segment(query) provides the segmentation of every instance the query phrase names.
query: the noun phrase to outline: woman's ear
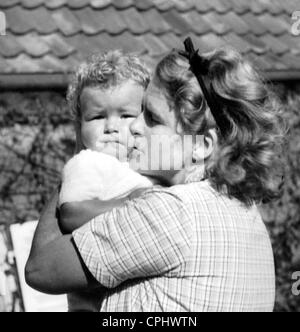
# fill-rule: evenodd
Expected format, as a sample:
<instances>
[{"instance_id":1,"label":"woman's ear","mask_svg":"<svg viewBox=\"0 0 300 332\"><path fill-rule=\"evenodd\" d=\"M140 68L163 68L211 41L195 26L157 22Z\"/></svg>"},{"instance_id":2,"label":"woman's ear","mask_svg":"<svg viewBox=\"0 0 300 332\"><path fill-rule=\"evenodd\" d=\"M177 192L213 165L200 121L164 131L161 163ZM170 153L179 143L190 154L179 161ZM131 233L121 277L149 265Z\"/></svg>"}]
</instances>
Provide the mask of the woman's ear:
<instances>
[{"instance_id":1,"label":"woman's ear","mask_svg":"<svg viewBox=\"0 0 300 332\"><path fill-rule=\"evenodd\" d=\"M201 136L200 135L201 139L199 141L197 138L197 141L193 149L193 153L192 157L194 162L199 164L200 163L209 158L212 154L217 144L218 138L217 139L217 134L215 129L210 129L205 135Z\"/></svg>"},{"instance_id":2,"label":"woman's ear","mask_svg":"<svg viewBox=\"0 0 300 332\"><path fill-rule=\"evenodd\" d=\"M204 137L205 145L205 159L208 159L212 154L216 147L218 142L218 138L217 134L216 129L209 129L207 133Z\"/></svg>"}]
</instances>

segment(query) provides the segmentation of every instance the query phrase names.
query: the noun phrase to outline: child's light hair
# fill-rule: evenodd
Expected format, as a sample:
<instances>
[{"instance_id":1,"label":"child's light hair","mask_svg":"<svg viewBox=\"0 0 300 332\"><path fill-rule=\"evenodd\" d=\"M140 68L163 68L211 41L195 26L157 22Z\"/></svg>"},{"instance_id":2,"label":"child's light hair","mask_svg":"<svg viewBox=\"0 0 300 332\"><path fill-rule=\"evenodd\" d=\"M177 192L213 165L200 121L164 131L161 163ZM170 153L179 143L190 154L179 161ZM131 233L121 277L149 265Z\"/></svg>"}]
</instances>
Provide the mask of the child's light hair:
<instances>
[{"instance_id":1,"label":"child's light hair","mask_svg":"<svg viewBox=\"0 0 300 332\"><path fill-rule=\"evenodd\" d=\"M112 87L115 87L129 80L132 80L146 89L150 80L150 71L148 68L137 55L131 54L124 54L120 49L99 54L92 55L87 62L81 64L74 76L68 90L67 99L72 116L75 121L80 123L81 119L81 112L80 97L84 88L87 87L96 86L102 89L108 89Z\"/></svg>"},{"instance_id":2,"label":"child's light hair","mask_svg":"<svg viewBox=\"0 0 300 332\"><path fill-rule=\"evenodd\" d=\"M146 89L150 81L150 70L142 60L136 54L125 54L119 50L113 50L100 54L96 54L91 56L88 61L80 65L74 76L67 93L67 99L72 118L74 122L76 134L76 146L75 153L80 152L84 147L81 138L81 120L82 116L80 98L83 90L87 87L98 87L101 89L107 89L121 85L127 81L132 80Z\"/></svg>"},{"instance_id":3,"label":"child's light hair","mask_svg":"<svg viewBox=\"0 0 300 332\"><path fill-rule=\"evenodd\" d=\"M179 120L187 133L206 135L208 129L216 128L218 135L218 144L212 156L206 163L206 176L217 190L227 192L230 197L234 197L248 205L266 201L278 196L279 191L278 178L278 171L282 169L282 163L280 159L280 150L282 146L285 130L280 112L280 104L254 69L238 52L230 49L224 49L208 54L210 87L216 100L218 107L222 107L225 114L230 123L230 127L225 137L222 137L211 112L204 98L198 82L193 73L189 70L190 66L187 60L175 51L166 56L158 65L155 72L155 80L165 92L166 96L173 104Z\"/></svg>"}]
</instances>

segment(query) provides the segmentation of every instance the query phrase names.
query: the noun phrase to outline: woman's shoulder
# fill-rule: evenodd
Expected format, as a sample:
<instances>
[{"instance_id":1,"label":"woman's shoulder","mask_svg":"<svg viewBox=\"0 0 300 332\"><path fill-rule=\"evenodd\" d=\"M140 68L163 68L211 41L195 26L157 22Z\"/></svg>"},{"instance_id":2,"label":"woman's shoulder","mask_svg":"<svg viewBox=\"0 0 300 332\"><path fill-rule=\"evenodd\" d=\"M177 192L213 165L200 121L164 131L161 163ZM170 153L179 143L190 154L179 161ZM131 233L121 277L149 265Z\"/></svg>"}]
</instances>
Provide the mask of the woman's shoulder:
<instances>
[{"instance_id":1,"label":"woman's shoulder","mask_svg":"<svg viewBox=\"0 0 300 332\"><path fill-rule=\"evenodd\" d=\"M209 180L204 180L202 181L178 185L168 188L167 190L178 197L193 210L198 210L200 214L207 210L213 214L217 211L222 214L225 215L244 216L253 220L261 218L260 213L255 203L248 206L234 197L229 197L226 192L226 190L220 191L214 188L214 187Z\"/></svg>"}]
</instances>

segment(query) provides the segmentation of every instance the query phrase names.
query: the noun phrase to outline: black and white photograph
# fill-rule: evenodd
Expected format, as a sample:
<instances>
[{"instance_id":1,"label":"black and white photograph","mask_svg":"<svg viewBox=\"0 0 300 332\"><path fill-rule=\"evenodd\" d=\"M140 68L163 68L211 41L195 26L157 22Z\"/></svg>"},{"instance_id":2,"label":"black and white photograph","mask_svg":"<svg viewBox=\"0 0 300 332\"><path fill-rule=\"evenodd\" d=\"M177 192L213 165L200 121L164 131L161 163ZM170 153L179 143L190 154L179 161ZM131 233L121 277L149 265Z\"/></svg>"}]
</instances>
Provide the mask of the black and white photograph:
<instances>
[{"instance_id":1,"label":"black and white photograph","mask_svg":"<svg viewBox=\"0 0 300 332\"><path fill-rule=\"evenodd\" d=\"M115 327L133 329L140 327L200 327L200 312L300 312L300 0L0 0L0 313L49 312L90 312L107 314L98 324L98 328Z\"/></svg>"}]
</instances>

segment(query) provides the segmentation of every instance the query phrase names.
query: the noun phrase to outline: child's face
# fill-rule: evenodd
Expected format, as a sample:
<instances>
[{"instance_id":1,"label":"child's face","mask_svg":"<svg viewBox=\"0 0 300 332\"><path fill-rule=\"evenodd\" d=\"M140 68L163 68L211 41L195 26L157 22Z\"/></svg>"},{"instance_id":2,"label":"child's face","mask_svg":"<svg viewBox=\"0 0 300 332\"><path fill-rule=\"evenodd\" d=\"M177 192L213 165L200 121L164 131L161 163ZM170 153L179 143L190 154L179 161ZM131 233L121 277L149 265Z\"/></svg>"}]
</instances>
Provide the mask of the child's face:
<instances>
[{"instance_id":1,"label":"child's face","mask_svg":"<svg viewBox=\"0 0 300 332\"><path fill-rule=\"evenodd\" d=\"M141 108L144 91L143 87L132 81L128 81L121 85L105 90L103 90L98 87L88 87L83 90L80 101L82 110L81 129L81 139L85 148L105 153L116 157L120 159L126 160L128 153L128 141L131 136L130 130L130 126L134 119L138 117L141 112Z\"/></svg>"}]
</instances>

